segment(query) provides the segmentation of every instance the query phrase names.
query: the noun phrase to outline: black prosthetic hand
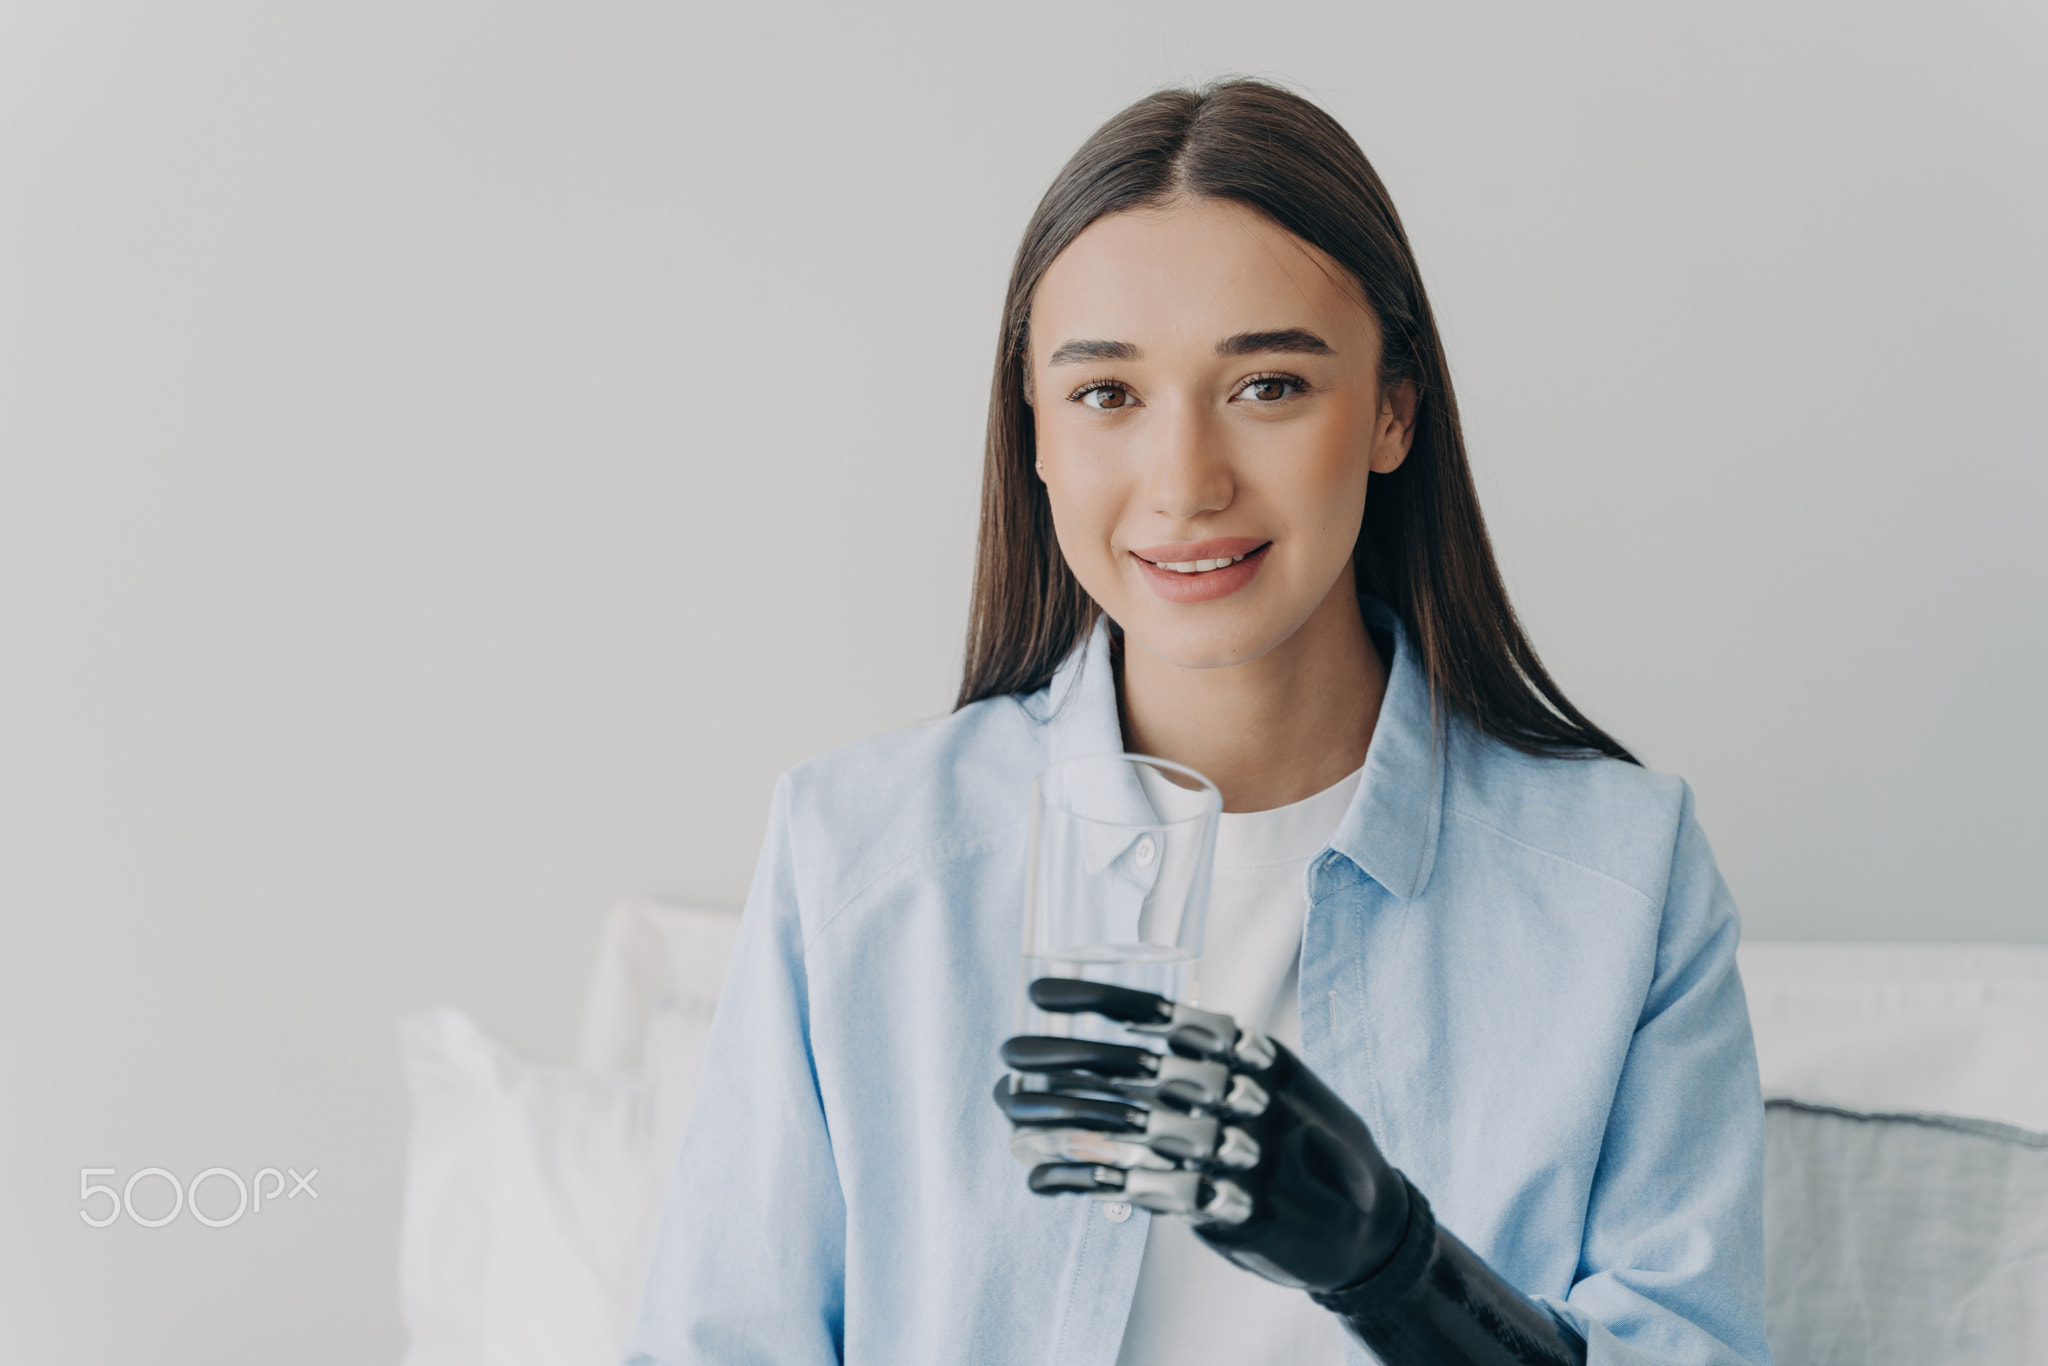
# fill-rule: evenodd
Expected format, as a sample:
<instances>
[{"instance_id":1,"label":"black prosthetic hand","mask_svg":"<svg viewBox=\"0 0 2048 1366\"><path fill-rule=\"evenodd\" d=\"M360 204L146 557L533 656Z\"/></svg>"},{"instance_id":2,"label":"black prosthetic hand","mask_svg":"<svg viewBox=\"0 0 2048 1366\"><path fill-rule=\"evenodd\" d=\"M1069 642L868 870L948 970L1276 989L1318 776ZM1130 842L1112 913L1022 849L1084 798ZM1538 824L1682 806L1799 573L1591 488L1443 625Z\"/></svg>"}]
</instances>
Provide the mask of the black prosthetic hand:
<instances>
[{"instance_id":1,"label":"black prosthetic hand","mask_svg":"<svg viewBox=\"0 0 2048 1366\"><path fill-rule=\"evenodd\" d=\"M1028 1184L1038 1193L1080 1192L1190 1219L1199 1238L1230 1260L1272 1281L1307 1290L1390 1366L1581 1366L1585 1345L1434 1222L1427 1203L1381 1155L1365 1123L1288 1049L1221 1016L1146 993L1078 980L1047 978L1031 984L1031 1000L1047 1012L1098 1014L1165 1042L1166 1050L1077 1039L1019 1036L1004 1043L1002 1060L1015 1071L1042 1077L1047 1089L1013 1090L1007 1077L996 1084L996 1099L1013 1123L1012 1152L1032 1168Z\"/></svg>"}]
</instances>

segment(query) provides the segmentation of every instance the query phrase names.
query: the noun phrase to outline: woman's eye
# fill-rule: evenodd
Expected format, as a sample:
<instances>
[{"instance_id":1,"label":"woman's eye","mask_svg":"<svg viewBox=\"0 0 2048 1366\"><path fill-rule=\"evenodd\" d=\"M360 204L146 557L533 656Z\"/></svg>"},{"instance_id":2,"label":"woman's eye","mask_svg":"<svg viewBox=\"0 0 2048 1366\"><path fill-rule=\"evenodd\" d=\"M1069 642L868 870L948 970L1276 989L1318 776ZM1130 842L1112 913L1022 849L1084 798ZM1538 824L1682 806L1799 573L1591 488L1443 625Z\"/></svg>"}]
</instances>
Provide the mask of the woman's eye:
<instances>
[{"instance_id":1,"label":"woman's eye","mask_svg":"<svg viewBox=\"0 0 2048 1366\"><path fill-rule=\"evenodd\" d=\"M1099 410L1112 411L1135 405L1127 390L1114 386L1100 385L1087 388L1075 397L1083 405Z\"/></svg>"},{"instance_id":2,"label":"woman's eye","mask_svg":"<svg viewBox=\"0 0 2048 1366\"><path fill-rule=\"evenodd\" d=\"M1277 402L1301 391L1303 386L1297 381L1282 377L1267 377L1250 381L1240 392L1240 396L1259 403Z\"/></svg>"}]
</instances>

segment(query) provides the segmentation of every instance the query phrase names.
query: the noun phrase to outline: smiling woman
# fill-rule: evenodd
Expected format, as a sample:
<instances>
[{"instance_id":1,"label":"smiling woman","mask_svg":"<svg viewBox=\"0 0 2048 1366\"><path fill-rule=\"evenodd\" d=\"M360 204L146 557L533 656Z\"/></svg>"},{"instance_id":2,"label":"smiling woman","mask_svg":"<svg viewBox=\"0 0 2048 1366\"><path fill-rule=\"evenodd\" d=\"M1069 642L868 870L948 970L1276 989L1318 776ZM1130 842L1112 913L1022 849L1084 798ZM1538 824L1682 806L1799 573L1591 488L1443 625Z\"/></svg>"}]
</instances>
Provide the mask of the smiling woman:
<instances>
[{"instance_id":1,"label":"smiling woman","mask_svg":"<svg viewBox=\"0 0 2048 1366\"><path fill-rule=\"evenodd\" d=\"M1415 410L1415 386L1404 379L1380 395L1377 329L1365 299L1328 257L1241 204L1210 198L1183 198L1098 219L1059 255L1037 288L1024 370L1033 406L1034 471L1044 483L1062 560L1093 602L1144 648L1144 660L1127 658L1126 672L1158 660L1189 668L1257 667L1287 677L1330 629L1353 637L1362 658L1366 642L1348 574L1369 476L1398 470L1408 453ZM1202 613L1173 610L1196 602L1217 604ZM1315 618L1323 631L1301 632Z\"/></svg>"},{"instance_id":2,"label":"smiling woman","mask_svg":"<svg viewBox=\"0 0 2048 1366\"><path fill-rule=\"evenodd\" d=\"M1369 479L1401 468L1413 438L1417 389L1410 378L1380 384L1378 325L1349 272L1257 211L1224 199L1184 197L1096 220L1057 257L1036 290L1024 372L1033 402L1034 471L1043 482L1063 563L1122 634L1126 731L1139 750L1193 752L1236 809L1267 810L1318 793L1362 763L1371 725L1357 703L1385 686L1357 607L1353 560ZM1201 730L1235 737L1229 746L1195 740ZM1221 709L1237 721L1227 732L1209 725ZM1216 671L1184 680L1182 670Z\"/></svg>"},{"instance_id":3,"label":"smiling woman","mask_svg":"<svg viewBox=\"0 0 2048 1366\"><path fill-rule=\"evenodd\" d=\"M1317 507L1359 591L1389 603L1415 640L1434 690L1484 731L1525 752L1630 755L1583 716L1553 683L1510 609L1472 483L1448 367L1416 262L1390 197L1351 137L1318 107L1260 82L1238 81L1203 92L1167 91L1139 102L1097 131L1062 171L1025 230L1006 297L985 463L980 550L960 703L1041 688L1102 610L1125 625L1062 539L1048 493L1038 489L1047 451L1099 445L1061 406L1120 413L1145 403L1136 381L1147 333L1158 347L1214 351L1208 382L1227 384L1239 421L1316 409L1306 433L1277 436L1258 450L1322 441L1354 483ZM1155 354L1144 378L1178 384L1168 404L1191 398L1189 357ZM1364 500L1366 470L1348 457L1367 448L1374 498ZM1091 365L1101 374L1075 386L1064 377ZM1163 421L1200 419L1185 408L1152 423L1150 440ZM1184 288L1190 278L1220 286L1199 296ZM1229 427L1203 431L1224 442Z\"/></svg>"},{"instance_id":4,"label":"smiling woman","mask_svg":"<svg viewBox=\"0 0 2048 1366\"><path fill-rule=\"evenodd\" d=\"M1365 1350L1389 1366L1763 1363L1760 1092L1735 956L1736 917L1681 782L1646 771L1562 696L1514 619L1477 507L1445 361L1408 241L1359 147L1322 110L1274 86L1245 81L1150 96L1110 120L1066 166L1027 226L1006 301L987 440L980 548L959 707L943 720L820 755L782 779L670 1198L638 1338L643 1362L1086 1362L1101 1366L1335 1366ZM1175 820L1189 797L1170 772L1206 776L1222 797L1196 1002L1052 976L1028 985L1036 1011L1113 1019L1165 1049L1065 1036L1012 1037L1032 780L1051 765L1135 751L1169 761L1126 793L1133 819ZM1089 869L1154 916L1149 840ZM999 1059L1034 1085L987 1089Z\"/></svg>"}]
</instances>

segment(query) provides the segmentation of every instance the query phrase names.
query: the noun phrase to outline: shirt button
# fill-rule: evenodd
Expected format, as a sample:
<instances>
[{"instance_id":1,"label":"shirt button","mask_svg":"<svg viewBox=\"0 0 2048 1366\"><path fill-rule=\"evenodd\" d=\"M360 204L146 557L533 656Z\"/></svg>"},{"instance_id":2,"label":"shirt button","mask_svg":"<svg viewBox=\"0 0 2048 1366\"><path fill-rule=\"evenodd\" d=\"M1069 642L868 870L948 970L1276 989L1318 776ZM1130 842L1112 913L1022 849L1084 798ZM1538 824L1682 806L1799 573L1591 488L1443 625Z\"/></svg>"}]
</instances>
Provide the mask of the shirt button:
<instances>
[{"instance_id":1,"label":"shirt button","mask_svg":"<svg viewBox=\"0 0 2048 1366\"><path fill-rule=\"evenodd\" d=\"M1103 1216L1109 1223L1120 1224L1127 1221L1131 1216L1133 1206L1127 1202L1107 1202L1102 1207Z\"/></svg>"},{"instance_id":2,"label":"shirt button","mask_svg":"<svg viewBox=\"0 0 2048 1366\"><path fill-rule=\"evenodd\" d=\"M1156 846L1154 840L1148 836L1138 840L1134 852L1134 857L1139 866L1149 866L1156 856Z\"/></svg>"}]
</instances>

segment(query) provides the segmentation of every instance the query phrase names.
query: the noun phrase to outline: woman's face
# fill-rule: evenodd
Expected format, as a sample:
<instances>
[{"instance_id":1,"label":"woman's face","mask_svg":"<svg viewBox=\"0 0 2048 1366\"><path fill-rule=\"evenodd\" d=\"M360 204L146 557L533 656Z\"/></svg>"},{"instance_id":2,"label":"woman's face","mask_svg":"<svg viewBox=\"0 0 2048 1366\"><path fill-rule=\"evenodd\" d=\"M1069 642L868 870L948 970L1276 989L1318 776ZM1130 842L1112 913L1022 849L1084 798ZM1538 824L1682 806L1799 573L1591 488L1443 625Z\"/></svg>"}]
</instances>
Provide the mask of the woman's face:
<instances>
[{"instance_id":1,"label":"woman's face","mask_svg":"<svg viewBox=\"0 0 2048 1366\"><path fill-rule=\"evenodd\" d=\"M1370 473L1396 469L1409 449L1413 388L1403 383L1384 404L1377 386L1378 329L1353 278L1330 258L1255 212L1230 202L1190 199L1159 209L1114 214L1091 225L1052 263L1033 299L1028 361L1038 459L1063 554L1083 586L1139 647L1183 668L1216 668L1254 660L1292 636L1333 593L1353 593L1350 567Z\"/></svg>"}]
</instances>

